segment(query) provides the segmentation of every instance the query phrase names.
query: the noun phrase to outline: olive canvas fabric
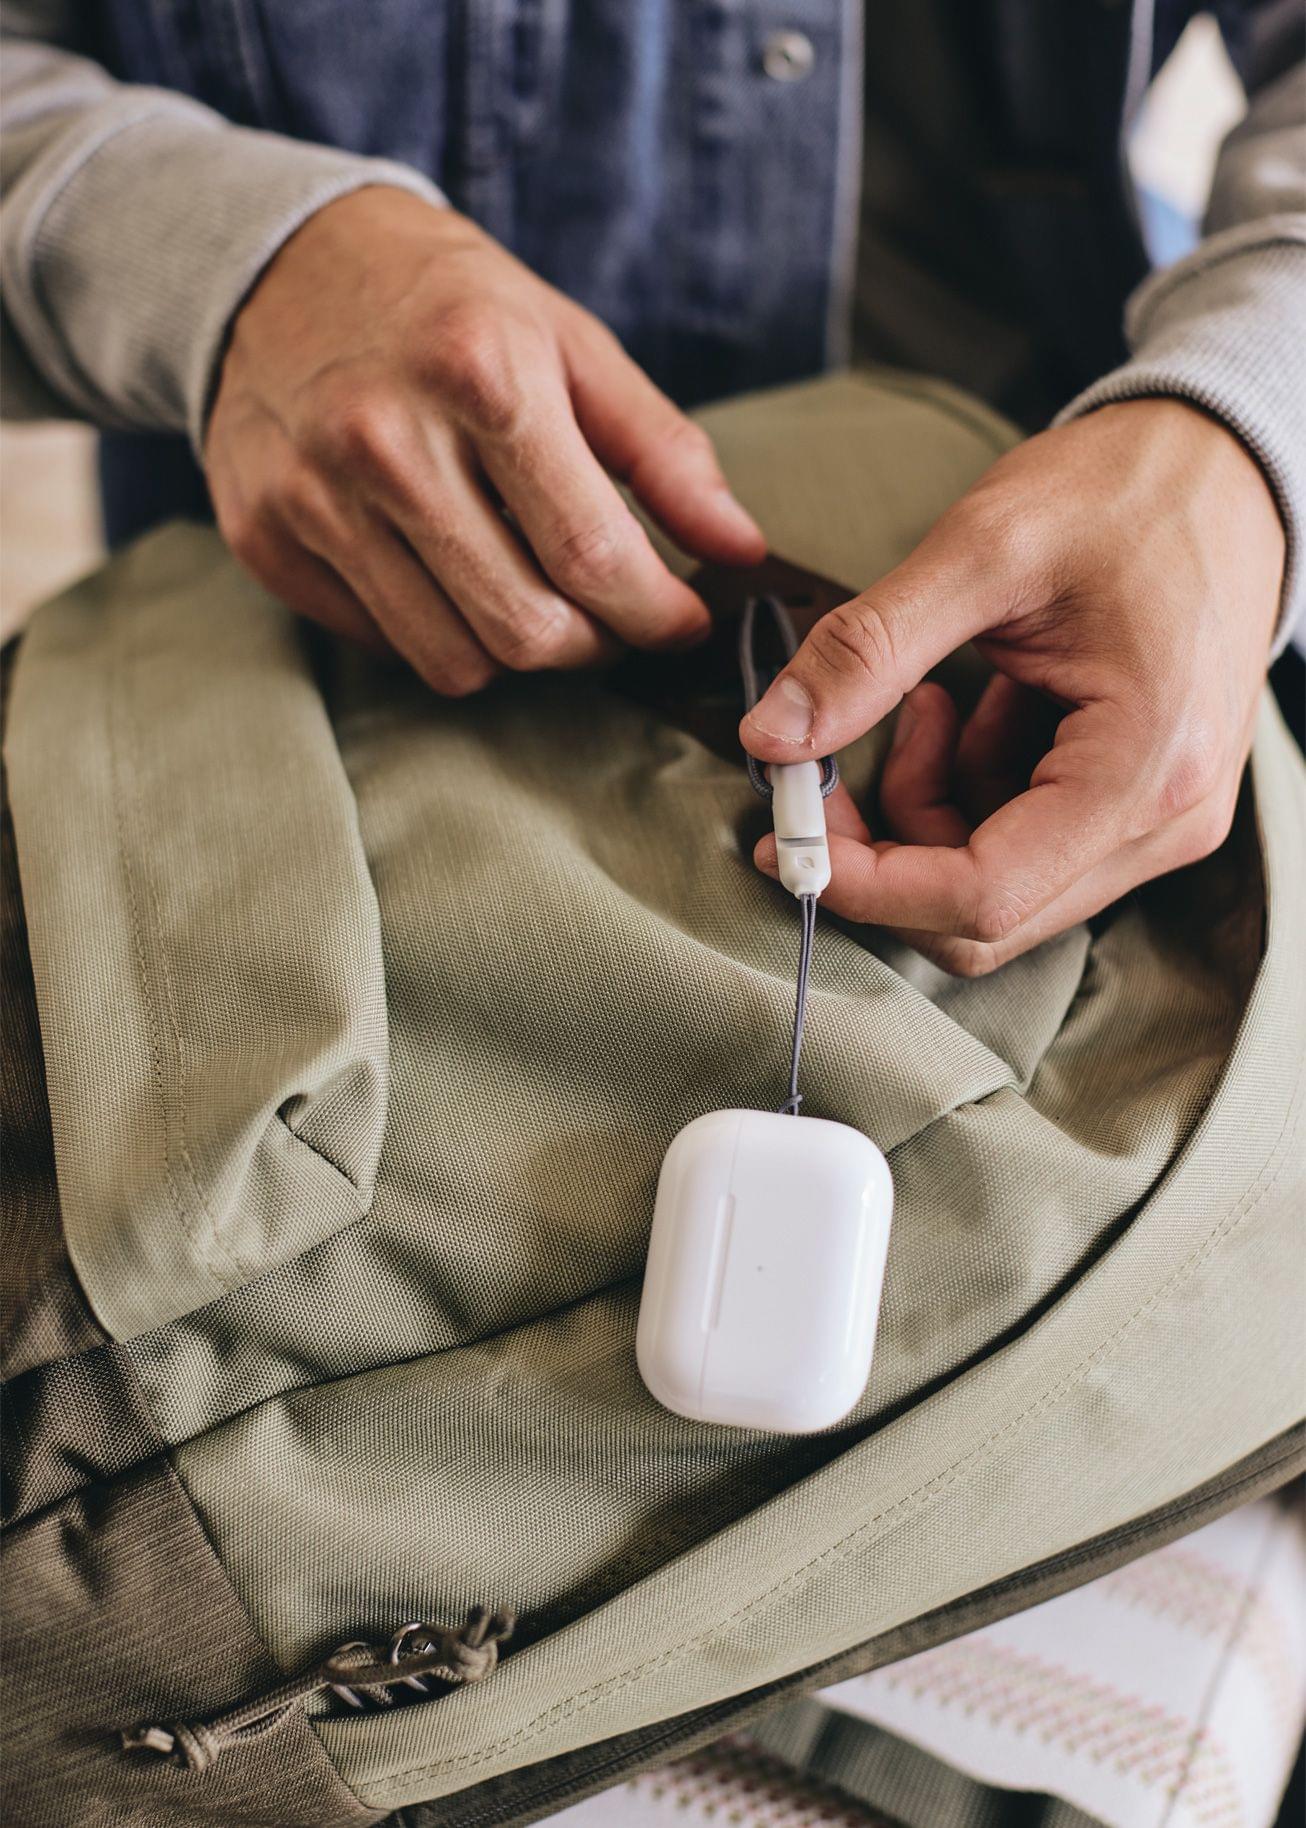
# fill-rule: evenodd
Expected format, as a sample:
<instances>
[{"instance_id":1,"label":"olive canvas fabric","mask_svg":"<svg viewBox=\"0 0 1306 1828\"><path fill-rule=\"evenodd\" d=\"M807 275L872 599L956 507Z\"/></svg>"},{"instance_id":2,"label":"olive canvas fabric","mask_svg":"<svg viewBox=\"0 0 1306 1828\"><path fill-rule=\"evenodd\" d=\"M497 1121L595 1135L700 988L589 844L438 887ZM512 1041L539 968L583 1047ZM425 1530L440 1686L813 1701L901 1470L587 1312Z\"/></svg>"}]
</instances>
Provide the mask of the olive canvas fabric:
<instances>
[{"instance_id":1,"label":"olive canvas fabric","mask_svg":"<svg viewBox=\"0 0 1306 1828\"><path fill-rule=\"evenodd\" d=\"M1301 1211L1303 768L1268 703L1232 836L1220 852L981 981L950 980L885 936L822 919L812 973L803 1109L863 1128L890 1156L897 1200L875 1369L863 1402L837 1430L799 1441L689 1423L659 1409L634 1369L634 1319L658 1162L678 1127L714 1106L778 1104L797 950L794 903L748 861L758 813L741 766L628 681L595 677L517 679L465 704L439 702L400 669L312 636L240 574L211 531L179 524L152 536L37 616L15 667L7 749L67 1259L90 1312L84 1341L32 1326L20 1387L43 1444L23 1491L29 1518L133 1474L131 1452L88 1460L77 1429L108 1375L133 1391L270 1663L294 1671L341 1641L502 1603L521 1615L510 1655L484 1684L377 1713L316 1708L313 1739L363 1808L378 1813L458 1791L771 1684L1182 1497L1289 1429L1303 1410L1296 1233ZM887 570L1010 437L984 409L929 383L846 376L704 412L735 487L793 565L854 585ZM890 732L881 728L843 758L848 779L869 795ZM698 660L685 658L676 694L693 698Z\"/></svg>"}]
</instances>

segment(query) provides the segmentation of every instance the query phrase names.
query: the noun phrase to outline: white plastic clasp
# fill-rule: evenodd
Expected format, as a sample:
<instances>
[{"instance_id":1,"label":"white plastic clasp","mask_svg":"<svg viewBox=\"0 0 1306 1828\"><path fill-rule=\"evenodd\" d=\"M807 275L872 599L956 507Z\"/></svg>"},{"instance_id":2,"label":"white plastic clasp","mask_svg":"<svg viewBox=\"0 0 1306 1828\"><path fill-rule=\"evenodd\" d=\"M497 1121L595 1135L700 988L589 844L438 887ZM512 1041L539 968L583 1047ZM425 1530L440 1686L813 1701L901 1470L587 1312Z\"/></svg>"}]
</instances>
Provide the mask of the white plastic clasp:
<instances>
[{"instance_id":1,"label":"white plastic clasp","mask_svg":"<svg viewBox=\"0 0 1306 1828\"><path fill-rule=\"evenodd\" d=\"M818 761L791 764L771 764L769 771L772 793L773 823L777 846L778 872L782 884L794 895L821 894L830 881L831 871L826 831L825 808L821 790L822 770Z\"/></svg>"}]
</instances>

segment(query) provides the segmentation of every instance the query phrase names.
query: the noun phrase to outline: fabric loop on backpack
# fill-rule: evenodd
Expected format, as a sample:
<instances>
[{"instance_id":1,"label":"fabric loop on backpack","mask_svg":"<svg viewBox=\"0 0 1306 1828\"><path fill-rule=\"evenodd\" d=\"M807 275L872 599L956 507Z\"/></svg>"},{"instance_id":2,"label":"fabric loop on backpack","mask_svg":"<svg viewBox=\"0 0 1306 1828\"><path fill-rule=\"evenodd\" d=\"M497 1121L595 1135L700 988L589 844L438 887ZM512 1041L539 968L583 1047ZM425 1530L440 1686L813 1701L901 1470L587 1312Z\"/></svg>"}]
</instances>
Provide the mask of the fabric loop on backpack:
<instances>
[{"instance_id":1,"label":"fabric loop on backpack","mask_svg":"<svg viewBox=\"0 0 1306 1828\"><path fill-rule=\"evenodd\" d=\"M403 1626L385 1647L357 1639L340 1646L318 1666L204 1722L177 1722L170 1727L148 1724L121 1733L123 1751L146 1751L168 1758L197 1774L208 1770L228 1747L275 1729L290 1711L320 1694L334 1692L355 1708L365 1705L360 1696L381 1707L393 1704L391 1688L403 1684L429 1693L424 1677L456 1685L480 1682L496 1668L500 1645L510 1637L516 1619L510 1611L473 1607L462 1627L456 1629L424 1621Z\"/></svg>"}]
</instances>

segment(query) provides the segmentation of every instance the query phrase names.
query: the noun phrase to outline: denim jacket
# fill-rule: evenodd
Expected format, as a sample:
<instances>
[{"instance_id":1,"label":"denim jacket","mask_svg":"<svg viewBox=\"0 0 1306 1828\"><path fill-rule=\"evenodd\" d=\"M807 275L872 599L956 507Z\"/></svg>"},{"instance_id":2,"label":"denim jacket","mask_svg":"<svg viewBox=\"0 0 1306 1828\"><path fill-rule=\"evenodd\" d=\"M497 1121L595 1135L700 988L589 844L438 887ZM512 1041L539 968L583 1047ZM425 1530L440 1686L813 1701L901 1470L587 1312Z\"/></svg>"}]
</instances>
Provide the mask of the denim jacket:
<instances>
[{"instance_id":1,"label":"denim jacket","mask_svg":"<svg viewBox=\"0 0 1306 1828\"><path fill-rule=\"evenodd\" d=\"M862 0L311 0L98 0L101 58L122 78L184 91L236 122L410 164L529 265L606 320L645 369L684 403L812 373L844 357L849 283L855 249L864 73ZM969 184L996 262L1015 263L1030 320L1052 325L1053 388L1062 401L1123 357L1121 306L1147 268L1120 150L1125 115L1197 6L1196 0L1160 0L1149 32L1146 5L1101 0L866 0L866 71L874 84L877 33L930 30L959 40L985 98L987 145L966 149L970 171L940 177ZM1282 6L1227 7L1229 43L1250 77L1276 53L1265 24ZM906 111L950 101L928 89L886 100Z\"/></svg>"},{"instance_id":2,"label":"denim jacket","mask_svg":"<svg viewBox=\"0 0 1306 1828\"><path fill-rule=\"evenodd\" d=\"M809 374L847 359L854 259L893 286L906 270L1030 339L1034 383L1004 389L948 346L946 318L898 309L894 345L864 352L948 376L1032 426L1125 361L1124 306L1148 269L1121 146L1135 110L1198 3L1181 0L80 0L73 43L123 81L193 98L233 122L420 173L534 269L603 318L664 389L685 404ZM1240 291L1232 277L1207 311L1200 365L1188 361L1189 337L1163 372L1135 370L1130 388L1201 396L1257 449L1291 520L1291 415L1281 398L1264 405L1224 385L1246 344ZM24 342L60 387L111 426L161 422L140 410L150 350L135 377L105 348L118 390L109 402L54 306L49 274L29 270L25 249L49 247L18 213L7 289L24 308ZM1302 52L1299 0L1223 0L1220 24L1249 95L1272 84ZM1273 243L1254 284L1274 296L1276 367L1288 362L1289 293L1283 229L1245 223L1247 244ZM78 250L56 247L65 310L80 310L79 334L94 341L96 274L74 270ZM180 469L159 461L156 438L138 459L116 435L108 473L135 496L134 476ZM117 530L142 520L128 499ZM863 174L863 107L871 136Z\"/></svg>"}]
</instances>

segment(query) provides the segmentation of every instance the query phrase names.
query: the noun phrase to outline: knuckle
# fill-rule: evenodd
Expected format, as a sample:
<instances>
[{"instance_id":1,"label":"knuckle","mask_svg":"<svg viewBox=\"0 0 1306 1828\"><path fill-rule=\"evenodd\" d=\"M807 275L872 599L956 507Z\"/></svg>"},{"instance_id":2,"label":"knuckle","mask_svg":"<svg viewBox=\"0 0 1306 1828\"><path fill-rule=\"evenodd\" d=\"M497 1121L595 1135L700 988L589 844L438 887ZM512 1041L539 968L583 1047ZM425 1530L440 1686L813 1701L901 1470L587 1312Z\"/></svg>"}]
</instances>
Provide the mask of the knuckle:
<instances>
[{"instance_id":1,"label":"knuckle","mask_svg":"<svg viewBox=\"0 0 1306 1828\"><path fill-rule=\"evenodd\" d=\"M529 603L501 606L497 617L498 637L494 645L499 659L513 671L529 671L546 669L557 662L564 651L567 629L566 616Z\"/></svg>"},{"instance_id":2,"label":"knuckle","mask_svg":"<svg viewBox=\"0 0 1306 1828\"><path fill-rule=\"evenodd\" d=\"M1219 769L1213 742L1203 733L1191 732L1175 746L1162 773L1158 791L1159 811L1164 821L1192 811L1215 792L1219 783Z\"/></svg>"},{"instance_id":3,"label":"knuckle","mask_svg":"<svg viewBox=\"0 0 1306 1828\"><path fill-rule=\"evenodd\" d=\"M461 303L446 312L437 327L433 363L436 381L455 414L473 427L489 435L501 435L511 431L518 421L521 397L515 383L510 329L501 316L474 304Z\"/></svg>"},{"instance_id":4,"label":"knuckle","mask_svg":"<svg viewBox=\"0 0 1306 1828\"><path fill-rule=\"evenodd\" d=\"M625 541L617 528L608 520L564 535L549 557L545 568L566 594L580 599L605 596L619 580L623 567Z\"/></svg>"},{"instance_id":5,"label":"knuckle","mask_svg":"<svg viewBox=\"0 0 1306 1828\"><path fill-rule=\"evenodd\" d=\"M1019 905L1004 890L987 887L981 890L959 937L986 946L995 946L1007 939L1021 923L1023 915Z\"/></svg>"},{"instance_id":6,"label":"knuckle","mask_svg":"<svg viewBox=\"0 0 1306 1828\"><path fill-rule=\"evenodd\" d=\"M300 537L315 537L328 526L331 518L328 495L324 486L309 471L301 470L289 477L283 485L280 506L287 525Z\"/></svg>"},{"instance_id":7,"label":"knuckle","mask_svg":"<svg viewBox=\"0 0 1306 1828\"><path fill-rule=\"evenodd\" d=\"M711 437L698 423L678 413L668 425L662 437L663 448L694 463L716 465L716 451Z\"/></svg>"},{"instance_id":8,"label":"knuckle","mask_svg":"<svg viewBox=\"0 0 1306 1828\"><path fill-rule=\"evenodd\" d=\"M554 298L553 305L559 323L570 345L584 355L602 362L633 365L619 335L607 324L570 298L560 296Z\"/></svg>"},{"instance_id":9,"label":"knuckle","mask_svg":"<svg viewBox=\"0 0 1306 1828\"><path fill-rule=\"evenodd\" d=\"M371 393L352 394L334 403L326 404L320 415L316 451L328 469L387 487L402 476L408 439L407 419L397 406Z\"/></svg>"},{"instance_id":10,"label":"knuckle","mask_svg":"<svg viewBox=\"0 0 1306 1828\"><path fill-rule=\"evenodd\" d=\"M868 681L880 683L896 670L896 654L892 631L885 617L875 606L862 599L833 608L815 627L810 637L811 651L819 663L836 676L863 675Z\"/></svg>"},{"instance_id":11,"label":"knuckle","mask_svg":"<svg viewBox=\"0 0 1306 1828\"><path fill-rule=\"evenodd\" d=\"M1004 494L998 499L988 499L981 484L945 517L951 534L960 535L959 545L974 579L996 587L1012 611L1031 608L1052 583L1055 569L1054 546L1041 512L1025 503L1018 507Z\"/></svg>"}]
</instances>

